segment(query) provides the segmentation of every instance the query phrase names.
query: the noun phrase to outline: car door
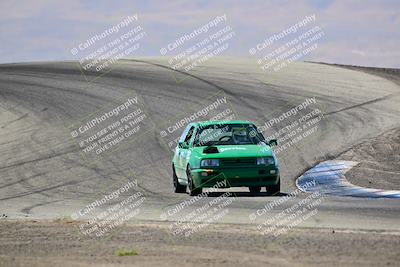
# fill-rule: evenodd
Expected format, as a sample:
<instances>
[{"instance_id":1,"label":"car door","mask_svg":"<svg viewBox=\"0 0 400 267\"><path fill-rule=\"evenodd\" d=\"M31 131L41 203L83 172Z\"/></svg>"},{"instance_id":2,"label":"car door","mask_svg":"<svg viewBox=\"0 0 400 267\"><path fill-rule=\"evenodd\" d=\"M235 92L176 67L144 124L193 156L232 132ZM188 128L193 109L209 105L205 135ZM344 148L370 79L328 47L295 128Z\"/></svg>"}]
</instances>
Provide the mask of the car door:
<instances>
[{"instance_id":1,"label":"car door","mask_svg":"<svg viewBox=\"0 0 400 267\"><path fill-rule=\"evenodd\" d=\"M185 168L187 167L183 167L182 157L181 156L183 152L184 154L187 149L180 146L180 144L184 143L188 134L190 129L194 127L190 124L185 128L185 129L182 134L178 141L178 144L176 148L175 155L175 170L178 177L181 178L186 177L185 173L186 169Z\"/></svg>"},{"instance_id":2,"label":"car door","mask_svg":"<svg viewBox=\"0 0 400 267\"><path fill-rule=\"evenodd\" d=\"M191 126L183 142L187 145L185 148L181 148L180 157L180 162L181 166L182 176L186 178L186 171L187 165L189 161L191 153L192 140L195 132L195 126Z\"/></svg>"}]
</instances>

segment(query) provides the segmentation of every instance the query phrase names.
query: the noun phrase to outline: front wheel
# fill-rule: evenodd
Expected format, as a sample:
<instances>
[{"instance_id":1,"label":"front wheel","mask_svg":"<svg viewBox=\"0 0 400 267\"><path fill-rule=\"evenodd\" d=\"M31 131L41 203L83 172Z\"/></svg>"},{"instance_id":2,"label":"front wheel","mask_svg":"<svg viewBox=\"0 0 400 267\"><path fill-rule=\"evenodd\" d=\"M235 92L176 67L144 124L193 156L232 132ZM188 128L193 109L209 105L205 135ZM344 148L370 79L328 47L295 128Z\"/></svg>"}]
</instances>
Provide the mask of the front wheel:
<instances>
[{"instance_id":1,"label":"front wheel","mask_svg":"<svg viewBox=\"0 0 400 267\"><path fill-rule=\"evenodd\" d=\"M186 186L180 184L178 180L178 178L176 174L174 166L172 167L173 173L173 180L174 192L177 193L186 193Z\"/></svg>"},{"instance_id":2,"label":"front wheel","mask_svg":"<svg viewBox=\"0 0 400 267\"><path fill-rule=\"evenodd\" d=\"M275 195L279 193L280 191L280 178L278 182L276 185L268 186L266 187L267 193L271 195Z\"/></svg>"},{"instance_id":3,"label":"front wheel","mask_svg":"<svg viewBox=\"0 0 400 267\"><path fill-rule=\"evenodd\" d=\"M196 196L202 193L202 188L200 187L195 187L192 175L190 169L190 168L188 165L187 172L188 185L189 191L189 195L192 196Z\"/></svg>"}]
</instances>

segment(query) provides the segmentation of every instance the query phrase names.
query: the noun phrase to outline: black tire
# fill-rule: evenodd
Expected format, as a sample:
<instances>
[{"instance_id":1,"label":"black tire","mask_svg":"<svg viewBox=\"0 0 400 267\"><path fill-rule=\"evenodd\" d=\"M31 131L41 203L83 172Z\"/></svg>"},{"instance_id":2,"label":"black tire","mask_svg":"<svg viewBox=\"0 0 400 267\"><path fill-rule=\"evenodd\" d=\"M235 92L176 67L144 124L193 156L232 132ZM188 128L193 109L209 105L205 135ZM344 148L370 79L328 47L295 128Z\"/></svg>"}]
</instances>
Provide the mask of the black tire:
<instances>
[{"instance_id":1,"label":"black tire","mask_svg":"<svg viewBox=\"0 0 400 267\"><path fill-rule=\"evenodd\" d=\"M172 166L173 174L173 180L174 192L177 193L186 193L186 187L185 185L181 185L178 180L178 178L176 174L174 166Z\"/></svg>"},{"instance_id":2,"label":"black tire","mask_svg":"<svg viewBox=\"0 0 400 267\"><path fill-rule=\"evenodd\" d=\"M275 195L280 193L280 178L278 182L276 185L268 186L266 187L267 193L271 195Z\"/></svg>"},{"instance_id":3,"label":"black tire","mask_svg":"<svg viewBox=\"0 0 400 267\"><path fill-rule=\"evenodd\" d=\"M188 166L187 169L188 186L189 190L189 195L192 196L196 196L202 193L202 188L196 188L195 189L194 184L190 170L190 166Z\"/></svg>"},{"instance_id":4,"label":"black tire","mask_svg":"<svg viewBox=\"0 0 400 267\"><path fill-rule=\"evenodd\" d=\"M261 191L261 187L257 186L253 187L249 187L249 191L254 194L255 193L259 193Z\"/></svg>"}]
</instances>

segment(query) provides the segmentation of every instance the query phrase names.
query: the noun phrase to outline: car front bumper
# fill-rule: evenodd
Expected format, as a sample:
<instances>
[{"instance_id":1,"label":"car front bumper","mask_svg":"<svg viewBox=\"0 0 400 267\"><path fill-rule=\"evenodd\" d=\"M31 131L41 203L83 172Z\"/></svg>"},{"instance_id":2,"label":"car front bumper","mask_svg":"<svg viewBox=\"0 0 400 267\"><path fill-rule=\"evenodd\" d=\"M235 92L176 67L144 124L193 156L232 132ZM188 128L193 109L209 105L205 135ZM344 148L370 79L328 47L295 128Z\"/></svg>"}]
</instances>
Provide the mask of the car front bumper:
<instances>
[{"instance_id":1,"label":"car front bumper","mask_svg":"<svg viewBox=\"0 0 400 267\"><path fill-rule=\"evenodd\" d=\"M200 187L204 188L211 187L215 186L219 182L226 181L226 187L240 187L244 186L248 187L257 186L267 186L276 185L279 181L279 168L273 167L240 168L218 169L195 169L191 170L193 180L196 187Z\"/></svg>"}]
</instances>

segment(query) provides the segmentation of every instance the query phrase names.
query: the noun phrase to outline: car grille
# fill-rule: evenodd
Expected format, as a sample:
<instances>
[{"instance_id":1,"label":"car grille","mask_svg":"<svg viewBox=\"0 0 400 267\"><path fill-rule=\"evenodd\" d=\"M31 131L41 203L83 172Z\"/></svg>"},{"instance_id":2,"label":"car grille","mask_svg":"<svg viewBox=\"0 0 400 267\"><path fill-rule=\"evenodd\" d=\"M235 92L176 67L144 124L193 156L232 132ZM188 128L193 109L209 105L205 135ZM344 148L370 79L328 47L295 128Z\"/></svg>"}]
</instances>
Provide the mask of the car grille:
<instances>
[{"instance_id":1,"label":"car grille","mask_svg":"<svg viewBox=\"0 0 400 267\"><path fill-rule=\"evenodd\" d=\"M256 158L224 158L226 159L221 159L220 162L221 167L251 167L256 166Z\"/></svg>"}]
</instances>

